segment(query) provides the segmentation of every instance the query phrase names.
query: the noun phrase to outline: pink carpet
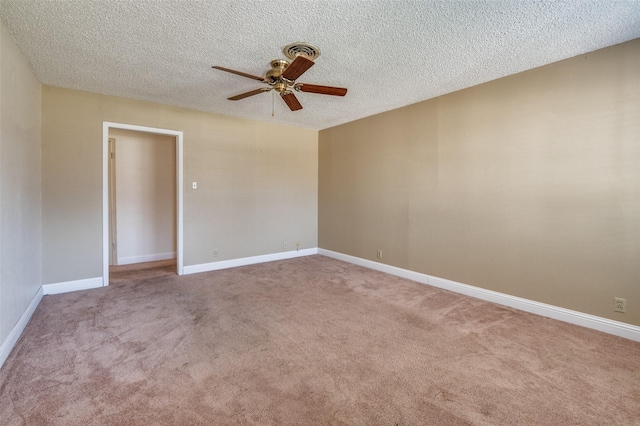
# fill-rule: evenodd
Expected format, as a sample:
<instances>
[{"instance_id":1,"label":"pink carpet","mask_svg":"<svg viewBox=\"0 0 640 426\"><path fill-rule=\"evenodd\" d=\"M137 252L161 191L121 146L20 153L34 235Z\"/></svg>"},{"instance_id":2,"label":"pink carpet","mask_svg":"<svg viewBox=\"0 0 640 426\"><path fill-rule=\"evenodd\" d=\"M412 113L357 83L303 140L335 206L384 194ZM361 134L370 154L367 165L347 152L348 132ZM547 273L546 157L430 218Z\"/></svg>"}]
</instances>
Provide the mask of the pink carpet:
<instances>
[{"instance_id":1,"label":"pink carpet","mask_svg":"<svg viewBox=\"0 0 640 426\"><path fill-rule=\"evenodd\" d=\"M624 339L451 293L321 256L306 257L180 277L169 262L124 266L113 271L111 287L44 297L18 343L0 371L0 425L506 425L640 425L640 344Z\"/></svg>"}]
</instances>

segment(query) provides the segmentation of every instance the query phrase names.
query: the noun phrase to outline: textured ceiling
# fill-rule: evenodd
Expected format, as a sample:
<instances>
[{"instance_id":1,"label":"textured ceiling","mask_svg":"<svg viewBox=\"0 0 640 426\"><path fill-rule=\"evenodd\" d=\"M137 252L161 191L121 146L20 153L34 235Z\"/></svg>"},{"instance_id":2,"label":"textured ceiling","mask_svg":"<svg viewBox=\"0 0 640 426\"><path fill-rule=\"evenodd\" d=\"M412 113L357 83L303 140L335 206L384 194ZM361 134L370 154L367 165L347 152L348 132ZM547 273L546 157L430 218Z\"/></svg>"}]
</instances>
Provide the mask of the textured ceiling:
<instances>
[{"instance_id":1,"label":"textured ceiling","mask_svg":"<svg viewBox=\"0 0 640 426\"><path fill-rule=\"evenodd\" d=\"M322 129L417 102L511 74L640 37L640 1L596 0L551 1L378 1L138 0L0 0L0 15L43 84L143 100L223 114L316 129ZM271 60L284 57L282 47L301 40L319 47L323 55L297 82L347 87L349 91L345 98L306 93L296 94L305 109L291 113L282 100L275 98L275 117L271 118L272 94L268 93L233 102L225 98L261 87L262 83L210 68L217 65L263 76Z\"/></svg>"}]
</instances>

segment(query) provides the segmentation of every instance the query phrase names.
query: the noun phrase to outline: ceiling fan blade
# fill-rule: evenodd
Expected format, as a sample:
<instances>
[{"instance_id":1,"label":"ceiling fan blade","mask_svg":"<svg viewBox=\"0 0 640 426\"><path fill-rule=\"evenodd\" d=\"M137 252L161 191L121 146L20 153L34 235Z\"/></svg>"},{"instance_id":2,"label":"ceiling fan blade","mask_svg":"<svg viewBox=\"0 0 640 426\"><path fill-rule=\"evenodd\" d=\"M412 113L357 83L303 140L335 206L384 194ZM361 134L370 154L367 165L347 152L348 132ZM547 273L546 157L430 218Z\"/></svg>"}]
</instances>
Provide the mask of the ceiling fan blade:
<instances>
[{"instance_id":1,"label":"ceiling fan blade","mask_svg":"<svg viewBox=\"0 0 640 426\"><path fill-rule=\"evenodd\" d=\"M301 84L296 84L296 89L303 92L313 93L320 94L338 96L345 96L347 92L346 88L333 87L329 86L318 85L308 84Z\"/></svg>"},{"instance_id":2,"label":"ceiling fan blade","mask_svg":"<svg viewBox=\"0 0 640 426\"><path fill-rule=\"evenodd\" d=\"M314 61L310 60L303 56L297 56L295 60L288 66L282 74L283 78L293 81L300 77L301 75L314 65Z\"/></svg>"},{"instance_id":3,"label":"ceiling fan blade","mask_svg":"<svg viewBox=\"0 0 640 426\"><path fill-rule=\"evenodd\" d=\"M238 75L249 78L259 81L264 82L264 78L239 71L222 67L218 66L212 66L212 68L219 70L220 70Z\"/></svg>"},{"instance_id":4,"label":"ceiling fan blade","mask_svg":"<svg viewBox=\"0 0 640 426\"><path fill-rule=\"evenodd\" d=\"M294 94L290 92L287 92L281 95L282 98L289 107L291 111L294 111L302 109L302 106Z\"/></svg>"},{"instance_id":5,"label":"ceiling fan blade","mask_svg":"<svg viewBox=\"0 0 640 426\"><path fill-rule=\"evenodd\" d=\"M243 93L232 97L229 97L228 100L239 100L252 96L265 92L272 90L272 88L270 87L265 87L263 88L257 89L252 91Z\"/></svg>"}]
</instances>

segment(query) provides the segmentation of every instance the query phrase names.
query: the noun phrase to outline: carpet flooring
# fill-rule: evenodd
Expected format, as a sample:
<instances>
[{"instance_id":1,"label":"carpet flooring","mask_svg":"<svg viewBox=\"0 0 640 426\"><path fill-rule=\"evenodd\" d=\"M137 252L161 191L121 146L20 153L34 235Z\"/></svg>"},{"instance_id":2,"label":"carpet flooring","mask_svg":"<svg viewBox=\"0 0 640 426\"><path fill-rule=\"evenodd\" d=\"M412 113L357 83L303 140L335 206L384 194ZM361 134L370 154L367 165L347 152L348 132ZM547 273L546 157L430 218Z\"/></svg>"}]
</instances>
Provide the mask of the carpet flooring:
<instances>
[{"instance_id":1,"label":"carpet flooring","mask_svg":"<svg viewBox=\"0 0 640 426\"><path fill-rule=\"evenodd\" d=\"M640 347L639 343L441 290L318 255L186 276L175 276L175 264L160 262L122 267L112 271L110 287L44 297L0 373L0 425L629 425L640 424Z\"/></svg>"}]
</instances>

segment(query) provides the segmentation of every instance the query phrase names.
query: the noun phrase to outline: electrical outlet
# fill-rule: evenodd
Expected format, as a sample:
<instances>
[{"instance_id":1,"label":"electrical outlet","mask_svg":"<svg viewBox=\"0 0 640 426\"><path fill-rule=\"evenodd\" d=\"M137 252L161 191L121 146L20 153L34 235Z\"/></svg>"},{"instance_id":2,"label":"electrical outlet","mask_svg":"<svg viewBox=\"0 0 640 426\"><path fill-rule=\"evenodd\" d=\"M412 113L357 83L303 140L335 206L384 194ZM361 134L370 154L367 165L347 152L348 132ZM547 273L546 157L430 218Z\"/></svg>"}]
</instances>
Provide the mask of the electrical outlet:
<instances>
[{"instance_id":1,"label":"electrical outlet","mask_svg":"<svg viewBox=\"0 0 640 426\"><path fill-rule=\"evenodd\" d=\"M287 243L285 242L283 242L283 249L287 249Z\"/></svg>"},{"instance_id":2,"label":"electrical outlet","mask_svg":"<svg viewBox=\"0 0 640 426\"><path fill-rule=\"evenodd\" d=\"M382 259L383 258L383 254L382 250L377 250L377 257L378 259Z\"/></svg>"},{"instance_id":3,"label":"electrical outlet","mask_svg":"<svg viewBox=\"0 0 640 426\"><path fill-rule=\"evenodd\" d=\"M615 312L626 313L626 299L622 298L614 297L614 310Z\"/></svg>"},{"instance_id":4,"label":"electrical outlet","mask_svg":"<svg viewBox=\"0 0 640 426\"><path fill-rule=\"evenodd\" d=\"M214 249L213 252L213 256L216 257L217 257L219 253L218 254L218 249Z\"/></svg>"}]
</instances>

